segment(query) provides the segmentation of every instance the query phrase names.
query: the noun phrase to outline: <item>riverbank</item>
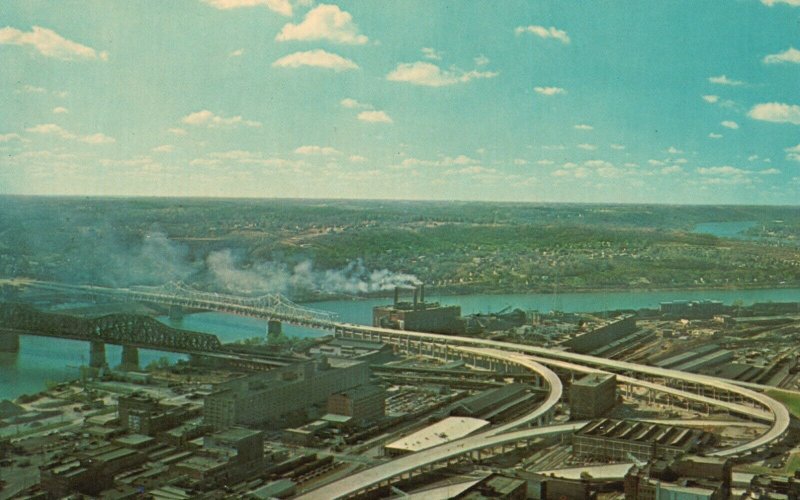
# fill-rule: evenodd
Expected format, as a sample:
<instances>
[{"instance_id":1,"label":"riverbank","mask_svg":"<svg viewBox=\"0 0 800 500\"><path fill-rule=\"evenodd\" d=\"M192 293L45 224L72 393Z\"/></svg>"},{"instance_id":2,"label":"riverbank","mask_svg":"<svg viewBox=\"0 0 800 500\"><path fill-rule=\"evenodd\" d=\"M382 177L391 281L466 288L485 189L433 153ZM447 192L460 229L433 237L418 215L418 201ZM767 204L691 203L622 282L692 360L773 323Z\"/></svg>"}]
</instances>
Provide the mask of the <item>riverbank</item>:
<instances>
[{"instance_id":1,"label":"riverbank","mask_svg":"<svg viewBox=\"0 0 800 500\"><path fill-rule=\"evenodd\" d=\"M426 291L429 297L460 297L476 295L498 296L503 295L547 295L556 296L560 294L642 293L703 292L727 292L767 290L785 290L800 289L800 281L790 283L766 284L756 284L745 286L703 286L687 287L683 286L665 287L618 287L596 288L560 288L556 290L552 287L546 288L502 289L491 288L453 287L449 286L441 287L426 285ZM335 294L316 297L305 297L301 299L291 299L298 304L322 303L349 300L356 301L379 299L391 299L394 293L393 289L355 295ZM799 294L795 300L800 300Z\"/></svg>"}]
</instances>

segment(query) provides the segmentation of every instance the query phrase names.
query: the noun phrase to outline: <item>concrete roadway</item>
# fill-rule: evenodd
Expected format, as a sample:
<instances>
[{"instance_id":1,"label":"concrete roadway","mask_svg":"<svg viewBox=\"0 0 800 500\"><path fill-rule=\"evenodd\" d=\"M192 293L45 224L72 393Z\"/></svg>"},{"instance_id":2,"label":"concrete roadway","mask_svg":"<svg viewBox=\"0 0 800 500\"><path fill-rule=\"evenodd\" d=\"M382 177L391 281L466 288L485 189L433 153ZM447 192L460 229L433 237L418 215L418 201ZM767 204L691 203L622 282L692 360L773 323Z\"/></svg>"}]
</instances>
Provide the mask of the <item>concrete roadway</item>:
<instances>
[{"instance_id":1,"label":"concrete roadway","mask_svg":"<svg viewBox=\"0 0 800 500\"><path fill-rule=\"evenodd\" d=\"M701 384L713 389L730 392L754 401L768 410L772 415L772 427L764 434L751 442L716 453L722 456L736 455L760 449L781 438L788 430L790 418L787 408L779 402L768 396L715 377L656 367L539 347L475 338L396 330L352 324L337 324L336 333L349 331L365 334L373 338L382 337L415 339L448 347L467 346L529 354L543 358L561 360L578 364L606 368L615 372L628 372L657 378L678 380L693 384ZM657 384L661 391L670 389ZM716 405L724 402L714 401Z\"/></svg>"},{"instance_id":2,"label":"concrete roadway","mask_svg":"<svg viewBox=\"0 0 800 500\"><path fill-rule=\"evenodd\" d=\"M393 461L364 470L296 497L303 500L331 500L343 498L355 493L372 488L392 478L418 470L425 465L443 462L473 452L492 447L496 447L529 439L571 433L584 426L587 422L577 422L555 426L540 427L491 436L483 433L401 457Z\"/></svg>"},{"instance_id":3,"label":"concrete roadway","mask_svg":"<svg viewBox=\"0 0 800 500\"><path fill-rule=\"evenodd\" d=\"M488 356L503 360L508 360L527 368L541 376L546 383L549 389L546 399L531 412L521 416L514 420L487 432L486 435L497 435L527 424L531 423L553 411L563 395L563 386L561 380L553 371L529 357L497 350L481 349L473 349L459 346L458 351L470 353L476 353L484 356Z\"/></svg>"}]
</instances>

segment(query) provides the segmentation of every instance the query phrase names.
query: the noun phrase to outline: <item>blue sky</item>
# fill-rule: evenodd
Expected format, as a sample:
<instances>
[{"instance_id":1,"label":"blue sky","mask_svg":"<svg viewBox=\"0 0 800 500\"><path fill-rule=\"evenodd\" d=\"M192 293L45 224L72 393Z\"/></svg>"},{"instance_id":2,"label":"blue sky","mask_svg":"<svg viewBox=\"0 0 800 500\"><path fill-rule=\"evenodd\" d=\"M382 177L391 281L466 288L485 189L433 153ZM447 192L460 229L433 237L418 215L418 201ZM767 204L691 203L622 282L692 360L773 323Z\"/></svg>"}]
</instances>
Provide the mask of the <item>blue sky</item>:
<instances>
[{"instance_id":1,"label":"blue sky","mask_svg":"<svg viewBox=\"0 0 800 500\"><path fill-rule=\"evenodd\" d=\"M286 0L57 1L5 0L0 16L0 193L27 194L444 199L518 201L798 204L800 179L800 0L663 1L391 1L321 3Z\"/></svg>"}]
</instances>

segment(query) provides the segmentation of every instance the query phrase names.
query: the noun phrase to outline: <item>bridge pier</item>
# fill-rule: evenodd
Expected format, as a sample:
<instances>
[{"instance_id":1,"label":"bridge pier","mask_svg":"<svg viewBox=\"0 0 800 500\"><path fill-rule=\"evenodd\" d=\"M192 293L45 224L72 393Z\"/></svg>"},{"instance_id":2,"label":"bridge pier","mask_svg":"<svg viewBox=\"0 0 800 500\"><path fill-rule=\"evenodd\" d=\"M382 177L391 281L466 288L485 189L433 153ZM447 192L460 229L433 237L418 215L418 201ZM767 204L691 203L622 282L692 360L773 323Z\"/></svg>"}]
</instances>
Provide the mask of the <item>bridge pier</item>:
<instances>
[{"instance_id":1,"label":"bridge pier","mask_svg":"<svg viewBox=\"0 0 800 500\"><path fill-rule=\"evenodd\" d=\"M139 368L139 357L138 348L128 345L122 345L121 365L121 369L127 371L137 371Z\"/></svg>"},{"instance_id":2,"label":"bridge pier","mask_svg":"<svg viewBox=\"0 0 800 500\"><path fill-rule=\"evenodd\" d=\"M276 337L281 335L282 331L282 323L277 320L269 320L267 324L267 333L268 337Z\"/></svg>"},{"instance_id":3,"label":"bridge pier","mask_svg":"<svg viewBox=\"0 0 800 500\"><path fill-rule=\"evenodd\" d=\"M0 352L19 352L19 334L15 333L8 332L0 333Z\"/></svg>"},{"instance_id":4,"label":"bridge pier","mask_svg":"<svg viewBox=\"0 0 800 500\"><path fill-rule=\"evenodd\" d=\"M93 368L102 368L106 366L105 346L104 342L100 341L90 341L90 359L89 366Z\"/></svg>"}]
</instances>

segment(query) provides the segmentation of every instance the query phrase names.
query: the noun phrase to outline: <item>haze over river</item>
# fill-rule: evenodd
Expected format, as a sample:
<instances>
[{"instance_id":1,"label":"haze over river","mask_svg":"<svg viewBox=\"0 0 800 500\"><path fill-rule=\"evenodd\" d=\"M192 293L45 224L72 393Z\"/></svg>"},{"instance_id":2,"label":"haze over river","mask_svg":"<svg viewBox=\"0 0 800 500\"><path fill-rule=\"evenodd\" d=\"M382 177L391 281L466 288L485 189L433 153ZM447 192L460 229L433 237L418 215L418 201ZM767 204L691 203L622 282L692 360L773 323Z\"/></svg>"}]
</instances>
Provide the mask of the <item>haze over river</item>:
<instances>
[{"instance_id":1,"label":"haze over river","mask_svg":"<svg viewBox=\"0 0 800 500\"><path fill-rule=\"evenodd\" d=\"M429 295L428 300L461 305L463 314L498 311L508 306L525 310L536 310L544 312L556 309L568 312L625 309L656 308L661 301L680 300L715 299L730 304L740 299L745 305L755 302L783 302L800 300L800 288L787 289L660 291L570 293L560 294L476 295L436 297ZM0 400L44 390L48 381L55 382L78 378L79 366L88 362L89 346L83 342L32 336L21 336L19 353L0 353ZM188 315L179 321L159 318L166 323L179 328L216 334L224 343L264 335L267 322L251 318L209 312ZM371 312L374 305L386 304L391 299L376 299L322 302L306 304L310 307L339 313L341 321L367 324L371 324ZM172 361L186 358L178 354L140 350L140 362L142 367L162 357L166 357ZM304 337L325 335L325 332L283 325L284 334ZM112 367L120 363L121 346L106 345L106 357Z\"/></svg>"}]
</instances>

